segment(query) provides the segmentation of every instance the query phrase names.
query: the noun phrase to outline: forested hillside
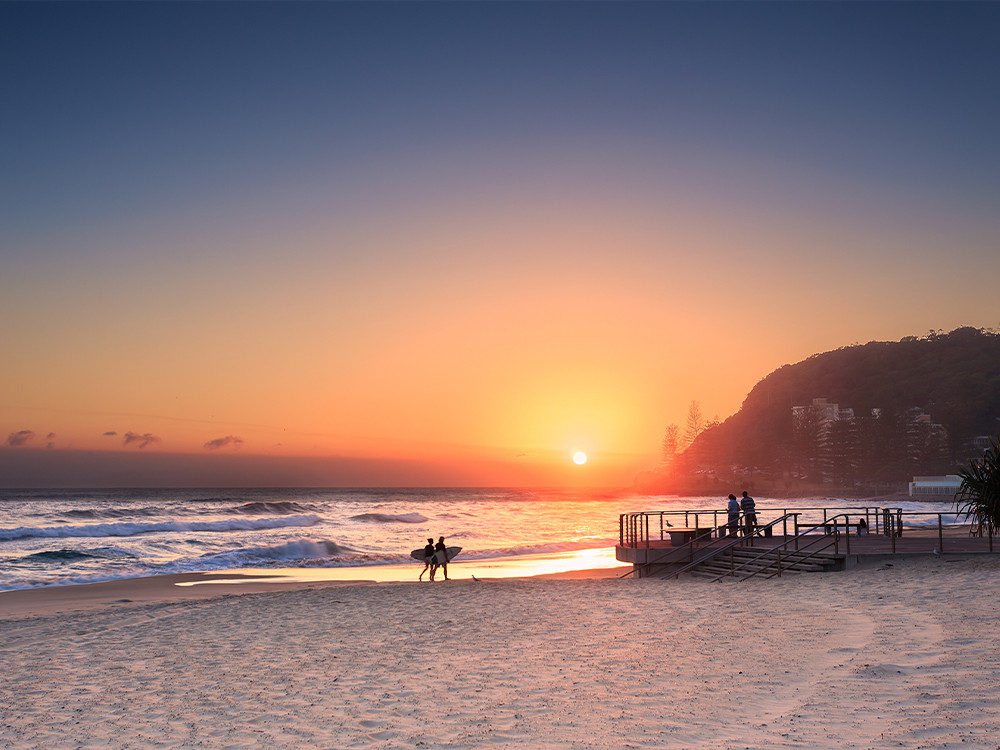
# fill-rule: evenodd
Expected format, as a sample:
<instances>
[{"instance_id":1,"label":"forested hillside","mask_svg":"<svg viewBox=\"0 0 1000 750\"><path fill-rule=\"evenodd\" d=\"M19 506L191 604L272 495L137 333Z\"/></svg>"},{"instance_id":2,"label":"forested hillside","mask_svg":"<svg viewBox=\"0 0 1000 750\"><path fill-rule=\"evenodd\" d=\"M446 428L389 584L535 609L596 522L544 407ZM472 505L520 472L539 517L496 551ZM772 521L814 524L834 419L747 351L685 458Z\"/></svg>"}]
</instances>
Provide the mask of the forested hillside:
<instances>
[{"instance_id":1,"label":"forested hillside","mask_svg":"<svg viewBox=\"0 0 1000 750\"><path fill-rule=\"evenodd\" d=\"M656 485L661 489L755 481L760 485L791 489L803 484L863 488L905 483L914 475L952 472L980 450L975 438L1000 432L1000 333L963 327L946 334L852 346L816 355L794 365L783 366L760 381L747 396L739 412L705 431L674 461L638 482Z\"/></svg>"}]
</instances>

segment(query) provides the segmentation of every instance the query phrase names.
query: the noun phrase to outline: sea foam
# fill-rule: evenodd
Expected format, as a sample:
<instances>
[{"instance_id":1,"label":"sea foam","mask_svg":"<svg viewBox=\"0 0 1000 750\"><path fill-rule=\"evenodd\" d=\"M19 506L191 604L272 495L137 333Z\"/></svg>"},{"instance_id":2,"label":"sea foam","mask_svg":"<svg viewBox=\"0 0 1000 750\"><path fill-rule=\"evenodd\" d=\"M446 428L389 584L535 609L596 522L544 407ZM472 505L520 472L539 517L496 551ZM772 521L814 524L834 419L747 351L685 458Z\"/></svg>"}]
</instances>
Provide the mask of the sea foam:
<instances>
[{"instance_id":1,"label":"sea foam","mask_svg":"<svg viewBox=\"0 0 1000 750\"><path fill-rule=\"evenodd\" d=\"M351 516L351 520L366 522L389 523L409 523L414 524L426 522L428 518L418 513L393 514L373 513L362 514Z\"/></svg>"},{"instance_id":2,"label":"sea foam","mask_svg":"<svg viewBox=\"0 0 1000 750\"><path fill-rule=\"evenodd\" d=\"M169 522L97 524L74 526L42 527L22 527L10 529L0 529L0 540L11 540L31 538L110 537L126 537L159 532L213 532L244 531L290 527L307 527L320 523L320 518L314 514L279 518L266 518L250 519L236 518L202 522Z\"/></svg>"}]
</instances>

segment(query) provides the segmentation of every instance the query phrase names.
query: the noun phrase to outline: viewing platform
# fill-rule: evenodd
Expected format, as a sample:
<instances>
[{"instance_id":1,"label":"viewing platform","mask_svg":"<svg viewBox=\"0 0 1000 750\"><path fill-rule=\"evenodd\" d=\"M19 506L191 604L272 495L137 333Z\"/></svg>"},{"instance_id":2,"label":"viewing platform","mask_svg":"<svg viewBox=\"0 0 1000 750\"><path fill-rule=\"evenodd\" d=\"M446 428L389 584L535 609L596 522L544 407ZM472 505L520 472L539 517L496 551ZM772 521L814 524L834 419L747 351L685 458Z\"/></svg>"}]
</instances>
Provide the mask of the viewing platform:
<instances>
[{"instance_id":1,"label":"viewing platform","mask_svg":"<svg viewBox=\"0 0 1000 750\"><path fill-rule=\"evenodd\" d=\"M800 508L793 511L763 509L756 512L756 525L749 526L742 513L734 536L725 510L678 510L628 513L620 515L620 537L615 559L633 565L633 577L671 577L690 574L719 579L728 576L739 578L779 576L786 573L845 570L861 562L904 556L919 556L1000 553L1000 543L994 544L994 530L956 521L955 513L916 511L878 507L847 507L839 508Z\"/></svg>"}]
</instances>

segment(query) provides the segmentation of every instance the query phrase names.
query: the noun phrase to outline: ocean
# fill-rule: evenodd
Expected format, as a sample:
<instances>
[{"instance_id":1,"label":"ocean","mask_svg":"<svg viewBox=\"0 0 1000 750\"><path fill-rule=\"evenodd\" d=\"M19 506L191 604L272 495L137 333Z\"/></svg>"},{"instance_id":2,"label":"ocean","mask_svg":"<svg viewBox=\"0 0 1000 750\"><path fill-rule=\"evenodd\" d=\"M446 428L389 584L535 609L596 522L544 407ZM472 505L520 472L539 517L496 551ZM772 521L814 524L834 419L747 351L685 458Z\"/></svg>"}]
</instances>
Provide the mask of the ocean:
<instances>
[{"instance_id":1,"label":"ocean","mask_svg":"<svg viewBox=\"0 0 1000 750\"><path fill-rule=\"evenodd\" d=\"M409 551L424 546L428 538L446 537L447 544L462 546L461 560L498 560L530 555L611 548L617 543L619 514L634 511L691 508L725 508L724 499L703 497L651 497L593 490L436 488L398 489L266 489L0 490L0 591L166 574L261 568L322 568L366 566L410 562ZM817 507L816 499L772 500L757 498L758 510ZM935 512L952 510L950 504L909 502L892 506ZM829 507L858 506L858 501L823 501Z\"/></svg>"}]
</instances>

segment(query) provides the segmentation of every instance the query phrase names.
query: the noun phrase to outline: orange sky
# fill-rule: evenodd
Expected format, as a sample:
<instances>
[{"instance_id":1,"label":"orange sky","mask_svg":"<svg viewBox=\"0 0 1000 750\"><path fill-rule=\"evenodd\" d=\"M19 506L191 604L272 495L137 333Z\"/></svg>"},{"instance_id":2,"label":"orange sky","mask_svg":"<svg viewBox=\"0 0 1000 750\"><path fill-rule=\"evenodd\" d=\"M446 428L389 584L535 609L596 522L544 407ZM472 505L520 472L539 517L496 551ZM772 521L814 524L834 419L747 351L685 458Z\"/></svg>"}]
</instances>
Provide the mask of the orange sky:
<instances>
[{"instance_id":1,"label":"orange sky","mask_svg":"<svg viewBox=\"0 0 1000 750\"><path fill-rule=\"evenodd\" d=\"M994 120L973 87L923 91L921 34L896 40L913 69L890 102L878 85L882 51L852 44L852 61L839 58L856 25L849 13L891 14L893 9L814 9L817 19L765 43L773 25L758 18L725 27L725 51L744 49L739 66L713 51L716 17L670 4L479 8L489 24L466 19L471 37L429 31L445 50L478 38L486 46L452 68L412 40L387 14L303 5L296 8L147 8L180 37L201 29L178 59L172 35L140 52L108 35L106 58L89 48L64 67L31 68L9 50L14 90L3 137L28 149L0 182L7 208L2 224L0 436L9 435L1 465L14 466L23 451L119 451L130 453L334 458L370 468L319 472L322 484L588 484L619 487L656 463L664 427L685 421L690 401L698 400L705 418L727 418L759 379L786 363L851 343L1000 323L994 283L1000 271ZM206 32L231 12L244 14L241 34L270 39L265 14L292 13L283 61L285 77L263 75L251 44L219 59ZM24 8L17 22L36 52L70 56L77 37L50 37L50 19ZM37 90L74 92L87 74L96 87L73 115L31 98ZM342 47L309 37L313 13L348 34ZM562 53L552 56L544 29L575 13L576 34L559 35ZM762 85L749 108L736 73L758 69ZM367 34L398 57L367 65ZM800 36L815 43L810 56L781 45ZM511 38L520 38L522 69L506 57ZM947 57L966 78L993 74ZM459 9L431 4L406 13L445 14ZM570 461L577 449L591 456L583 468ZM535 26L505 16L538 13ZM489 35L509 21L503 44ZM814 76L800 92L800 68ZM950 109L927 107L936 94Z\"/></svg>"}]
</instances>

